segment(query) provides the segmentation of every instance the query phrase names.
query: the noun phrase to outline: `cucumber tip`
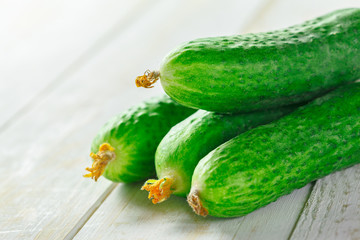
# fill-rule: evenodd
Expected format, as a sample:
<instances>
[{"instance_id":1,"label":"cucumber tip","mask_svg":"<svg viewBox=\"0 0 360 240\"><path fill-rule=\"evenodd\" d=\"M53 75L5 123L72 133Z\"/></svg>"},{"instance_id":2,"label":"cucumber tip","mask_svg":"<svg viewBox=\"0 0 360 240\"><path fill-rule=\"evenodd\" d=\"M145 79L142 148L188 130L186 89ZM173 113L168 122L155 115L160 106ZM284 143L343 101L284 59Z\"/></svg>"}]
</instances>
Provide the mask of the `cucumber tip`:
<instances>
[{"instance_id":1,"label":"cucumber tip","mask_svg":"<svg viewBox=\"0 0 360 240\"><path fill-rule=\"evenodd\" d=\"M154 71L146 70L143 75L139 76L135 79L135 83L137 87L152 88L154 83L159 80L160 76L160 72L158 71Z\"/></svg>"},{"instance_id":2,"label":"cucumber tip","mask_svg":"<svg viewBox=\"0 0 360 240\"><path fill-rule=\"evenodd\" d=\"M208 210L204 208L202 204L199 195L199 193L196 189L195 191L191 191L189 195L187 197L187 201L190 206L196 214L201 216L206 217L208 214Z\"/></svg>"}]
</instances>

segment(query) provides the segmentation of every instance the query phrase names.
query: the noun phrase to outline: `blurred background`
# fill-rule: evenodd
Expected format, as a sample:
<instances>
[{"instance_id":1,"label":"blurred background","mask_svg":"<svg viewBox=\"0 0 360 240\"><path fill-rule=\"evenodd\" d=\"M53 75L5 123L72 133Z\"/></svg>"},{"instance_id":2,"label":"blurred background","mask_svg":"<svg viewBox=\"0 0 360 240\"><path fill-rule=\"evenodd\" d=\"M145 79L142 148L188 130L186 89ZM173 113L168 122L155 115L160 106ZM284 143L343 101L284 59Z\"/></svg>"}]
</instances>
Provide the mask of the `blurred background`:
<instances>
[{"instance_id":1,"label":"blurred background","mask_svg":"<svg viewBox=\"0 0 360 240\"><path fill-rule=\"evenodd\" d=\"M171 239L183 239L188 236L194 239L240 239L240 235L246 239L284 239L302 232L294 227L312 190L311 185L282 199L282 204L276 203L261 212L256 212L244 218L220 221L212 219L205 221L193 215L182 199L174 197L174 201L155 209L146 198L146 193L138 191L138 185L125 186L121 184L114 184L102 178L96 183L82 177L84 170L91 162L88 156L91 141L99 129L109 118L150 97L163 94L160 83L151 89L135 88L134 79L148 69L156 70L164 56L178 44L195 38L272 30L296 24L340 8L360 6L360 0L292 0L259 0L247 1L225 0L218 1L196 0L135 0L129 1L97 0L55 0L49 1L41 0L15 1L5 0L0 2L0 147L0 177L0 239L62 239L66 238L137 239L165 238L175 232ZM360 224L358 217L345 226Z\"/></svg>"}]
</instances>

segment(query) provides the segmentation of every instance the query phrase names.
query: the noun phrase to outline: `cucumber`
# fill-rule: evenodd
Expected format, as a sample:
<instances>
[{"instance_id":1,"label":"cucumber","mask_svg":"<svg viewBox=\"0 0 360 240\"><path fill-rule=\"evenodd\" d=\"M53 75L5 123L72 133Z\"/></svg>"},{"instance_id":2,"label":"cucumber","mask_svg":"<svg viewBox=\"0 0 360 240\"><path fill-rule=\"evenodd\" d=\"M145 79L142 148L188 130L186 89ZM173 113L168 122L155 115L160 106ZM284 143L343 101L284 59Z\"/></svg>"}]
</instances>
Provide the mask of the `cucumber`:
<instances>
[{"instance_id":1,"label":"cucumber","mask_svg":"<svg viewBox=\"0 0 360 240\"><path fill-rule=\"evenodd\" d=\"M96 181L102 174L108 179L115 182L132 182L144 180L155 175L154 157L156 149L160 141L170 129L170 128L196 111L185 107L175 102L165 95L164 96L151 99L138 105L133 107L109 120L100 130L93 140L91 147L92 154L89 155L94 159L92 167L85 169L91 172L83 176L92 178Z\"/></svg>"},{"instance_id":2,"label":"cucumber","mask_svg":"<svg viewBox=\"0 0 360 240\"><path fill-rule=\"evenodd\" d=\"M282 106L310 100L348 82L354 81L360 77L360 8L338 10L318 18L284 29L270 32L219 37L201 38L182 44L167 55L161 64L160 71L148 72L136 79L137 86L149 87L160 77L161 83L166 93L172 98L185 106L223 113L246 112Z\"/></svg>"},{"instance_id":3,"label":"cucumber","mask_svg":"<svg viewBox=\"0 0 360 240\"><path fill-rule=\"evenodd\" d=\"M191 176L199 160L219 145L241 133L262 124L268 123L285 115L294 110L298 106L292 106L278 109L250 113L246 114L228 115L223 115L200 110L176 125L168 132L160 143L156 151L155 162L156 172L159 180L150 179L143 185L142 189L150 192L149 196L154 204L164 201L172 194L180 196L185 196L189 193L191 185Z\"/></svg>"},{"instance_id":4,"label":"cucumber","mask_svg":"<svg viewBox=\"0 0 360 240\"><path fill-rule=\"evenodd\" d=\"M189 204L197 214L205 216L210 215L220 217L232 217L245 215L274 201L281 196L288 194L294 190L302 187L314 180L321 178L335 171L349 167L360 162L360 150L359 146L360 130L360 83L353 83L342 87L296 110L292 113L274 122L250 130L224 143L204 157L195 168L192 178L192 185L188 200Z\"/></svg>"}]
</instances>

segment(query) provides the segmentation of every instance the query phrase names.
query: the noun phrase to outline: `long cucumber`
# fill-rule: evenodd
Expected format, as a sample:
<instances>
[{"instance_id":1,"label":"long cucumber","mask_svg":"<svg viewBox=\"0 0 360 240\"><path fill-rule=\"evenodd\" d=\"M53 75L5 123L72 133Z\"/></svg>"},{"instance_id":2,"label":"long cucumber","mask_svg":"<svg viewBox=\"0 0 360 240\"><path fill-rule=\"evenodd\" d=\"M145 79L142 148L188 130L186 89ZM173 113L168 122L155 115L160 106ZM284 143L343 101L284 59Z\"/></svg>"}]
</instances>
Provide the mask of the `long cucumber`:
<instances>
[{"instance_id":1,"label":"long cucumber","mask_svg":"<svg viewBox=\"0 0 360 240\"><path fill-rule=\"evenodd\" d=\"M238 136L221 145L203 158L196 167L193 174L191 191L188 197L188 202L197 214L205 216L210 215L220 217L232 217L245 215L274 201L280 197L306 185L310 182L334 172L351 166L360 162L360 150L359 146L360 132L360 83L353 83L342 87L296 110L292 113L280 119L269 124L257 127Z\"/></svg>"},{"instance_id":2,"label":"long cucumber","mask_svg":"<svg viewBox=\"0 0 360 240\"><path fill-rule=\"evenodd\" d=\"M184 43L169 53L162 62L159 71L147 72L136 79L137 86L149 87L160 78L164 90L171 98L188 107L223 113L245 112L278 107L303 102L322 95L335 88L360 78L360 8L338 10L306 22L280 30L262 33L203 38Z\"/></svg>"}]
</instances>

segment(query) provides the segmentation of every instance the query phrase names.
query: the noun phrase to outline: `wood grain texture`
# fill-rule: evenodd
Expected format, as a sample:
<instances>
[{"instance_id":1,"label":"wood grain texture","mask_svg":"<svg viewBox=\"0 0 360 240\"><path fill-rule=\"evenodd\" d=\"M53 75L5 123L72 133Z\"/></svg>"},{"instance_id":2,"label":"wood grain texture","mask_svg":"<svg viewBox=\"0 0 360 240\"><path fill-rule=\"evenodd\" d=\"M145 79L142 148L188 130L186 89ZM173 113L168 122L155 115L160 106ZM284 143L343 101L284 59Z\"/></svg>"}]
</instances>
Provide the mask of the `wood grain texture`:
<instances>
[{"instance_id":1,"label":"wood grain texture","mask_svg":"<svg viewBox=\"0 0 360 240\"><path fill-rule=\"evenodd\" d=\"M185 198L173 196L167 201L157 205L153 205L147 198L147 193L139 190L142 184L132 185L121 184L109 197L75 237L75 239L141 239L195 239L199 240L218 239L287 239L297 219L298 215L302 208L310 189L310 185L298 190L287 196L281 198L277 201L242 218L233 218L225 219L210 217L205 218L195 215L187 204Z\"/></svg>"},{"instance_id":2,"label":"wood grain texture","mask_svg":"<svg viewBox=\"0 0 360 240\"><path fill-rule=\"evenodd\" d=\"M360 239L360 164L353 167L330 175L317 181L311 194L300 217L297 225L290 239L322 239L326 240L333 239Z\"/></svg>"},{"instance_id":3,"label":"wood grain texture","mask_svg":"<svg viewBox=\"0 0 360 240\"><path fill-rule=\"evenodd\" d=\"M290 236L304 205L307 200L312 188L312 184L305 185L306 186L278 199L277 201L270 204L245 216L241 222L234 238L235 239L272 239L277 240L282 239L286 239Z\"/></svg>"},{"instance_id":4,"label":"wood grain texture","mask_svg":"<svg viewBox=\"0 0 360 240\"><path fill-rule=\"evenodd\" d=\"M82 176L90 162L88 155L92 138L104 122L114 115L150 97L164 93L159 84L150 90L134 88L134 77L149 68L156 69L163 56L177 44L198 37L232 34L252 23L245 31L265 30L279 23L284 24L284 19L290 15L294 15L291 21L301 22L308 9L297 15L303 1L296 1L283 19L284 10L289 4L285 1L266 1L266 8L258 12L264 2L260 0L247 3L236 1L174 0L142 1L103 1L101 6L98 1L79 1L75 2L33 0L25 5L9 1L0 8L0 31L12 33L11 37L0 38L0 45L3 54L0 58L1 100L0 110L3 114L0 123L3 127L0 134L0 174L2 178L0 185L0 239L72 239L76 234L76 239L90 238L111 239L212 239L286 239L290 234L311 188L308 186L280 199L276 202L242 218L231 219L201 218L193 214L182 198L173 197L161 205L153 206L146 197L146 193L139 190L140 184L121 184L117 186L102 178L96 184ZM342 216L347 220L329 230L337 229L339 233L353 231L358 223L352 203L357 204L355 194ZM303 215L292 235L295 239L305 235L307 230L300 226L309 226L307 215ZM320 12L329 1L311 2L307 0L305 6L314 6L311 12ZM319 227L324 209L320 203L320 211L314 221ZM341 185L334 194L342 193ZM359 193L357 184L352 190ZM320 197L314 202L322 202ZM329 222L336 218L329 217ZM315 233L319 228L312 228ZM355 234L342 236L359 236Z\"/></svg>"}]
</instances>

